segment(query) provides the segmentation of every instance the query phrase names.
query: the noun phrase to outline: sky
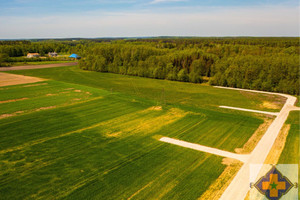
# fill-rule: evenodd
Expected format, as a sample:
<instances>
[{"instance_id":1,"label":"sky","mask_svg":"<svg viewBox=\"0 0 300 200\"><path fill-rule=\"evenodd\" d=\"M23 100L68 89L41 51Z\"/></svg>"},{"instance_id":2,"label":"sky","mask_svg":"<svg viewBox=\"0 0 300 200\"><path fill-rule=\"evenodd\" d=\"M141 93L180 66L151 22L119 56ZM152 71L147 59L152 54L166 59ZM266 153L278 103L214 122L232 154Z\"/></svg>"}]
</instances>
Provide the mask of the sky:
<instances>
[{"instance_id":1,"label":"sky","mask_svg":"<svg viewBox=\"0 0 300 200\"><path fill-rule=\"evenodd\" d=\"M60 38L82 37L86 38L107 37L137 37L160 36L199 36L203 37L210 36L299 36L299 11L300 9L298 0L87 0L83 1L77 0L0 0L0 39Z\"/></svg>"}]
</instances>

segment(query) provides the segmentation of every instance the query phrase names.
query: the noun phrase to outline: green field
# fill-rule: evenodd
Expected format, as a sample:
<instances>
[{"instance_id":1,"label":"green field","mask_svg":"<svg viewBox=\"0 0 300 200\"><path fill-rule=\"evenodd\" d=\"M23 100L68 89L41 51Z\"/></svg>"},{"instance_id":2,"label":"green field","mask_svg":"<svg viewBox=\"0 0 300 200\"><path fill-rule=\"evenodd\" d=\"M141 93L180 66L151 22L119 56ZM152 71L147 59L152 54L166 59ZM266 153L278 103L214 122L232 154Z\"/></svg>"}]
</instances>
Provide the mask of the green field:
<instances>
[{"instance_id":1,"label":"green field","mask_svg":"<svg viewBox=\"0 0 300 200\"><path fill-rule=\"evenodd\" d=\"M299 165L300 167L300 147L299 143L300 125L300 112L298 111L292 111L289 116L286 122L285 123L290 125L290 129L286 140L285 146L280 156L278 163L281 164L298 164L298 184L300 179L299 177L300 171ZM300 191L298 188L298 196L300 196Z\"/></svg>"},{"instance_id":2,"label":"green field","mask_svg":"<svg viewBox=\"0 0 300 200\"><path fill-rule=\"evenodd\" d=\"M298 111L292 111L289 116L286 122L286 124L290 124L291 125L286 141L285 146L282 152L279 160L278 163L283 164L300 164L300 155L299 142L300 124L300 120L299 122L300 116L300 112Z\"/></svg>"},{"instance_id":3,"label":"green field","mask_svg":"<svg viewBox=\"0 0 300 200\"><path fill-rule=\"evenodd\" d=\"M241 148L263 121L262 117L247 113L219 109L218 105L225 105L259 109L264 99L270 101L280 101L274 97L255 96L235 91L229 91L195 84L175 82L82 71L75 67L58 68L18 71L12 73L36 76L51 79L44 82L0 88L0 107L2 119L0 119L0 199L167 199L198 199L225 169L221 157L176 146L158 141L161 136L167 136L222 149L233 152L235 148Z\"/></svg>"},{"instance_id":4,"label":"green field","mask_svg":"<svg viewBox=\"0 0 300 200\"><path fill-rule=\"evenodd\" d=\"M224 105L261 110L272 111L279 111L285 102L281 97L261 94L254 94L230 90L219 89L208 86L190 83L183 83L179 82L145 78L108 73L101 73L81 70L76 66L71 67L66 67L42 69L17 71L12 71L11 73L27 75L73 83L99 88L110 91L116 91L136 96L153 100L160 103L165 102L169 104L183 105L194 108L196 107L207 108L207 107L214 108L220 105ZM268 106L264 106L263 102L269 102L279 107L277 108L269 108Z\"/></svg>"}]
</instances>

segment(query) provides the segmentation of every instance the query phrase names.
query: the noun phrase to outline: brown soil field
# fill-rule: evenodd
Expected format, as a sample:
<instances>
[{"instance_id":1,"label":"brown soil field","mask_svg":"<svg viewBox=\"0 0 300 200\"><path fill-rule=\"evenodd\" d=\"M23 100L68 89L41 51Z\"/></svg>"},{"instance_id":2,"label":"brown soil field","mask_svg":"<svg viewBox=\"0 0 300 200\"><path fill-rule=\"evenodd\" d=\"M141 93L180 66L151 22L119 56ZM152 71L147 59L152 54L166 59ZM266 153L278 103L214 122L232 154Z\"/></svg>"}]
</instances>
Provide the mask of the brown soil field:
<instances>
[{"instance_id":1,"label":"brown soil field","mask_svg":"<svg viewBox=\"0 0 300 200\"><path fill-rule=\"evenodd\" d=\"M0 73L0 87L4 86L15 85L22 84L33 83L43 81L45 81L45 79L38 78L34 77L19 75L4 73Z\"/></svg>"}]
</instances>

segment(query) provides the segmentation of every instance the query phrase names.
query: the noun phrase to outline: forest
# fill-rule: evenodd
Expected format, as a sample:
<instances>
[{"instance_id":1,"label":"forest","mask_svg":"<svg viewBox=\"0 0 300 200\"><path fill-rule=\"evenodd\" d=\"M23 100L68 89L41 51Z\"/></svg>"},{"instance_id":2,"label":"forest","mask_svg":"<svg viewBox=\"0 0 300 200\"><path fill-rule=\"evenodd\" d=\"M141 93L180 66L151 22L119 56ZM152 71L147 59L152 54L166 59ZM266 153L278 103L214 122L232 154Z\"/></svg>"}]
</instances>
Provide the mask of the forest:
<instances>
[{"instance_id":1,"label":"forest","mask_svg":"<svg viewBox=\"0 0 300 200\"><path fill-rule=\"evenodd\" d=\"M197 83L207 82L211 85L215 85L286 93L290 94L299 95L299 77L300 73L299 62L300 47L299 38L250 38L246 37L228 38L185 38L168 37L164 38L146 38L134 39L130 38L114 39L91 39L65 40L19 41L0 41L0 66L8 62L21 61L26 54L32 52L36 52L44 55L51 51L55 51L59 53L78 53L82 58L79 62L79 67L84 70L89 70L101 72L105 72L167 80Z\"/></svg>"},{"instance_id":2,"label":"forest","mask_svg":"<svg viewBox=\"0 0 300 200\"><path fill-rule=\"evenodd\" d=\"M114 41L103 43L94 43L88 47L82 49L81 53L83 58L78 62L81 69L103 72L107 72L152 78L197 83L208 81L210 85L215 85L267 91L278 92L299 95L299 55L300 51L299 44L299 38L188 38L184 39L180 38L158 39L153 39L127 40Z\"/></svg>"}]
</instances>

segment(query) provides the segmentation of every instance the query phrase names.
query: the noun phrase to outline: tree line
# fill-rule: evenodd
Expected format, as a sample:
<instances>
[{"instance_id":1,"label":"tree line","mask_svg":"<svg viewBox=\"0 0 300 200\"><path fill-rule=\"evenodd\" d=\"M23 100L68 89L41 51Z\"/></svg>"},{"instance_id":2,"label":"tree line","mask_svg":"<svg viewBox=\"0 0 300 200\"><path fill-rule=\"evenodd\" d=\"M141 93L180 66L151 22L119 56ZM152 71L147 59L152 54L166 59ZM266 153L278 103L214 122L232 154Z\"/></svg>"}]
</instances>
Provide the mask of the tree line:
<instances>
[{"instance_id":1,"label":"tree line","mask_svg":"<svg viewBox=\"0 0 300 200\"><path fill-rule=\"evenodd\" d=\"M103 43L93 43L81 49L80 51L82 58L79 62L80 69L102 72L107 72L152 78L198 83L208 80L211 85L216 85L286 93L299 95L299 38L200 38L180 39L168 38L166 39L150 39L130 40L126 41L122 40Z\"/></svg>"},{"instance_id":2,"label":"tree line","mask_svg":"<svg viewBox=\"0 0 300 200\"><path fill-rule=\"evenodd\" d=\"M32 62L45 61L58 60L58 58L42 58L44 59L36 58L30 58L23 57L30 53L38 53L42 56L46 55L50 52L54 52L66 54L77 53L83 48L83 46L87 47L89 42L90 41L64 41L48 40L36 42L33 42L25 40L19 40L15 41L0 41L0 66L9 66L16 62Z\"/></svg>"},{"instance_id":3,"label":"tree line","mask_svg":"<svg viewBox=\"0 0 300 200\"><path fill-rule=\"evenodd\" d=\"M13 41L0 41L0 66L5 66L15 62L24 62L29 60L23 57L30 53L39 53L43 55L54 51L58 53L78 53L83 58L78 62L81 69L102 72L107 72L144 77L177 81L200 83L207 81L212 85L217 85L286 93L299 95L299 57L300 51L299 38L243 38L239 37L235 38L178 38L173 37L169 38L128 39L80 39L75 41L71 40L45 40L29 41L25 40ZM38 58L33 61L39 61Z\"/></svg>"},{"instance_id":4,"label":"tree line","mask_svg":"<svg viewBox=\"0 0 300 200\"><path fill-rule=\"evenodd\" d=\"M3 41L0 45L0 54L3 54L9 57L14 57L25 56L29 53L38 53L43 56L44 55L49 53L47 52L62 52L67 53L71 51L77 50L76 46L77 44L73 42L32 42L18 41L14 43L15 42L9 41Z\"/></svg>"}]
</instances>

